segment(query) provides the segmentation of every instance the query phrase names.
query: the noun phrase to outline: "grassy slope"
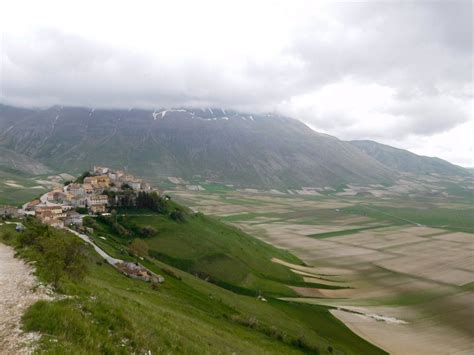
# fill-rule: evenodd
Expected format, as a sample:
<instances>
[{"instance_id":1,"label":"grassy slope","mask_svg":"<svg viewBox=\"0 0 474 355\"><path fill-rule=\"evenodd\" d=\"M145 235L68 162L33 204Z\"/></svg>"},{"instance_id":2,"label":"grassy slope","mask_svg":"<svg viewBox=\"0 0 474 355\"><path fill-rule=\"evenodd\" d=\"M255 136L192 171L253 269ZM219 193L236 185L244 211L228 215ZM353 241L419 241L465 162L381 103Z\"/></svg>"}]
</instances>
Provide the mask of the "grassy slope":
<instances>
[{"instance_id":1,"label":"grassy slope","mask_svg":"<svg viewBox=\"0 0 474 355\"><path fill-rule=\"evenodd\" d=\"M52 353L142 353L150 349L153 353L234 353L297 353L318 347L324 354L330 345L336 353L359 353L374 354L381 353L378 349L354 335L340 322L331 316L325 307L286 303L271 299L267 303L259 301L254 297L238 295L166 265L154 259L146 261L147 266L166 276L166 282L154 291L149 284L127 278L101 262L90 247L88 254L90 269L87 278L76 284L69 284L62 289L72 297L52 302L39 302L30 308L24 318L25 329L39 331L43 334L40 350ZM20 252L41 264L41 254ZM2 225L0 229L0 242L7 228L13 231L14 225ZM15 237L3 241L15 246L17 233L12 232ZM169 269L177 278L171 277ZM76 238L70 234L66 238Z\"/></svg>"},{"instance_id":2,"label":"grassy slope","mask_svg":"<svg viewBox=\"0 0 474 355\"><path fill-rule=\"evenodd\" d=\"M33 176L10 169L4 168L0 168L0 204L18 205L24 203L33 199L47 191L44 187L40 188L31 188L34 186L40 186L33 180ZM17 187L9 186L4 183L8 180L11 180L24 187Z\"/></svg>"},{"instance_id":3,"label":"grassy slope","mask_svg":"<svg viewBox=\"0 0 474 355\"><path fill-rule=\"evenodd\" d=\"M285 267L271 262L272 257L276 257L292 263L302 264L301 261L286 251L278 249L252 237L233 227L224 224L214 219L199 214L188 216L186 222L182 223L176 222L163 215L148 215L142 216L138 215L126 217L127 224L141 227L152 226L157 232L156 236L144 239L149 246L151 255L157 259L189 272L200 275L203 279L209 277L213 282L236 291L254 294L260 292L267 294L284 296L295 295L293 291L285 285L290 284L302 284L302 278ZM95 241L114 255L120 256L120 249L124 249L128 244L130 240L126 238L120 238L110 227L103 223L95 222ZM106 242L98 236L107 238Z\"/></svg>"}]
</instances>

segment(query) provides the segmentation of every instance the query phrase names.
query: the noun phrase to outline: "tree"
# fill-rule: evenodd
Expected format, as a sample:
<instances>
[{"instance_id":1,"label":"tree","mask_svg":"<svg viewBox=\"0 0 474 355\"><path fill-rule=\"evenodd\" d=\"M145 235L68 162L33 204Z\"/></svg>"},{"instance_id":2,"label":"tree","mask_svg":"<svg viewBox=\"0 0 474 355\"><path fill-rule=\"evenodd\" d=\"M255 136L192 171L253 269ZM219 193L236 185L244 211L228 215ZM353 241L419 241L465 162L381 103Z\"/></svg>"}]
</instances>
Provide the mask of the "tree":
<instances>
[{"instance_id":1,"label":"tree","mask_svg":"<svg viewBox=\"0 0 474 355\"><path fill-rule=\"evenodd\" d=\"M86 172L84 172L81 176L77 178L75 182L77 183L81 183L81 184L83 183L85 178L90 176L90 174L87 170Z\"/></svg>"}]
</instances>

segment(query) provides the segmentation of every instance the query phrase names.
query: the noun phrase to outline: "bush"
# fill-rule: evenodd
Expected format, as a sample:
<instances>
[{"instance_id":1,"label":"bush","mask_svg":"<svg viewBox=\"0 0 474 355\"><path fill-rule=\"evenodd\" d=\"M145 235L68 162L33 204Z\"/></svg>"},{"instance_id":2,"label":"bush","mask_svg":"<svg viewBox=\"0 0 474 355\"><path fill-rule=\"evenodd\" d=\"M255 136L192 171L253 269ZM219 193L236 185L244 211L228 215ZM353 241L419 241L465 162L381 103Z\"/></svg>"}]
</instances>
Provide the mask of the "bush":
<instances>
[{"instance_id":1,"label":"bush","mask_svg":"<svg viewBox=\"0 0 474 355\"><path fill-rule=\"evenodd\" d=\"M81 175L81 176L76 179L75 183L81 183L81 184L83 183L85 178L91 176L89 172L87 171L85 172Z\"/></svg>"},{"instance_id":2,"label":"bush","mask_svg":"<svg viewBox=\"0 0 474 355\"><path fill-rule=\"evenodd\" d=\"M38 275L47 282L52 284L54 288L59 289L62 281L67 280L77 282L83 279L87 272L86 255L86 245L76 237L59 231L54 230L35 221L30 221L27 224L27 230L18 235L17 251L21 254L28 255L28 258L36 261Z\"/></svg>"},{"instance_id":3,"label":"bush","mask_svg":"<svg viewBox=\"0 0 474 355\"><path fill-rule=\"evenodd\" d=\"M155 235L156 235L157 232L156 229L151 226L146 226L140 229L140 234L144 237L151 237Z\"/></svg>"},{"instance_id":4,"label":"bush","mask_svg":"<svg viewBox=\"0 0 474 355\"><path fill-rule=\"evenodd\" d=\"M32 230L26 230L26 231L21 234L20 234L18 239L20 247L24 248L30 246L37 244L38 244L38 239L41 235L37 232Z\"/></svg>"},{"instance_id":5,"label":"bush","mask_svg":"<svg viewBox=\"0 0 474 355\"><path fill-rule=\"evenodd\" d=\"M78 207L74 209L76 210L75 211L78 213L82 214L86 214L88 213L88 209L85 207Z\"/></svg>"},{"instance_id":6,"label":"bush","mask_svg":"<svg viewBox=\"0 0 474 355\"><path fill-rule=\"evenodd\" d=\"M51 282L55 288L58 288L62 279L67 278L74 281L79 281L83 279L87 271L87 265L85 259L85 246L80 240L59 236L43 236L39 239L38 248L43 252L43 261L39 264L47 281Z\"/></svg>"},{"instance_id":7,"label":"bush","mask_svg":"<svg viewBox=\"0 0 474 355\"><path fill-rule=\"evenodd\" d=\"M170 218L177 222L184 222L186 221L185 214L180 210L177 209L170 213Z\"/></svg>"},{"instance_id":8,"label":"bush","mask_svg":"<svg viewBox=\"0 0 474 355\"><path fill-rule=\"evenodd\" d=\"M137 256L141 256L143 257L148 256L149 248L147 244L147 243L140 239L134 239L130 245L129 247L129 251L133 254Z\"/></svg>"}]
</instances>

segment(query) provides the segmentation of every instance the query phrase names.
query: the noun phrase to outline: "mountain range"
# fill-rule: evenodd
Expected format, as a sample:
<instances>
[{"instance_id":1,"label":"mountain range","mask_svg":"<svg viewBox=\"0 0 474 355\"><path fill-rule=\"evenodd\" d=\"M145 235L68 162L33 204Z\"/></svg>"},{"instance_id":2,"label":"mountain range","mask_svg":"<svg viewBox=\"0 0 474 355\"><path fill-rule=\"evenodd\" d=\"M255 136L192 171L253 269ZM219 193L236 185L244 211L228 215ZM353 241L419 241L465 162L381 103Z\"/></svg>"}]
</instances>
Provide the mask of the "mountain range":
<instances>
[{"instance_id":1,"label":"mountain range","mask_svg":"<svg viewBox=\"0 0 474 355\"><path fill-rule=\"evenodd\" d=\"M343 141L329 135L318 133L296 119L270 114L250 114L222 109L175 109L154 111L139 109L97 109L55 106L45 109L29 109L0 105L0 167L5 166L34 174L52 171L66 171L72 173L79 173L96 164L125 169L147 178L175 176L191 181L212 181L251 187L273 187L334 186L349 183L369 184L374 183L392 183L403 171L414 174L469 175L467 170L437 158L422 157L409 152L369 141Z\"/></svg>"}]
</instances>

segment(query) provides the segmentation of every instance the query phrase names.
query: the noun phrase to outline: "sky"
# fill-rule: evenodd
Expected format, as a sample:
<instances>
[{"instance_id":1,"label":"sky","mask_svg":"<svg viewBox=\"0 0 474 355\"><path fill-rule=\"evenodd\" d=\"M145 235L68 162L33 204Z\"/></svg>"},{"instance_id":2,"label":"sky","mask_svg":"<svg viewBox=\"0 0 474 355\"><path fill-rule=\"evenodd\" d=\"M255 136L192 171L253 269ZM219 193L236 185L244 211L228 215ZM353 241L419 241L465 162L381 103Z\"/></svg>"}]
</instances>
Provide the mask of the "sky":
<instances>
[{"instance_id":1,"label":"sky","mask_svg":"<svg viewBox=\"0 0 474 355\"><path fill-rule=\"evenodd\" d=\"M249 112L272 112L299 119L314 129L346 140L370 139L429 156L437 156L463 166L474 167L473 68L473 15L471 1L302 1L298 0L220 1L146 1L52 1L16 0L0 3L0 102L13 105L42 107L56 104L108 108L220 107Z\"/></svg>"}]
</instances>

